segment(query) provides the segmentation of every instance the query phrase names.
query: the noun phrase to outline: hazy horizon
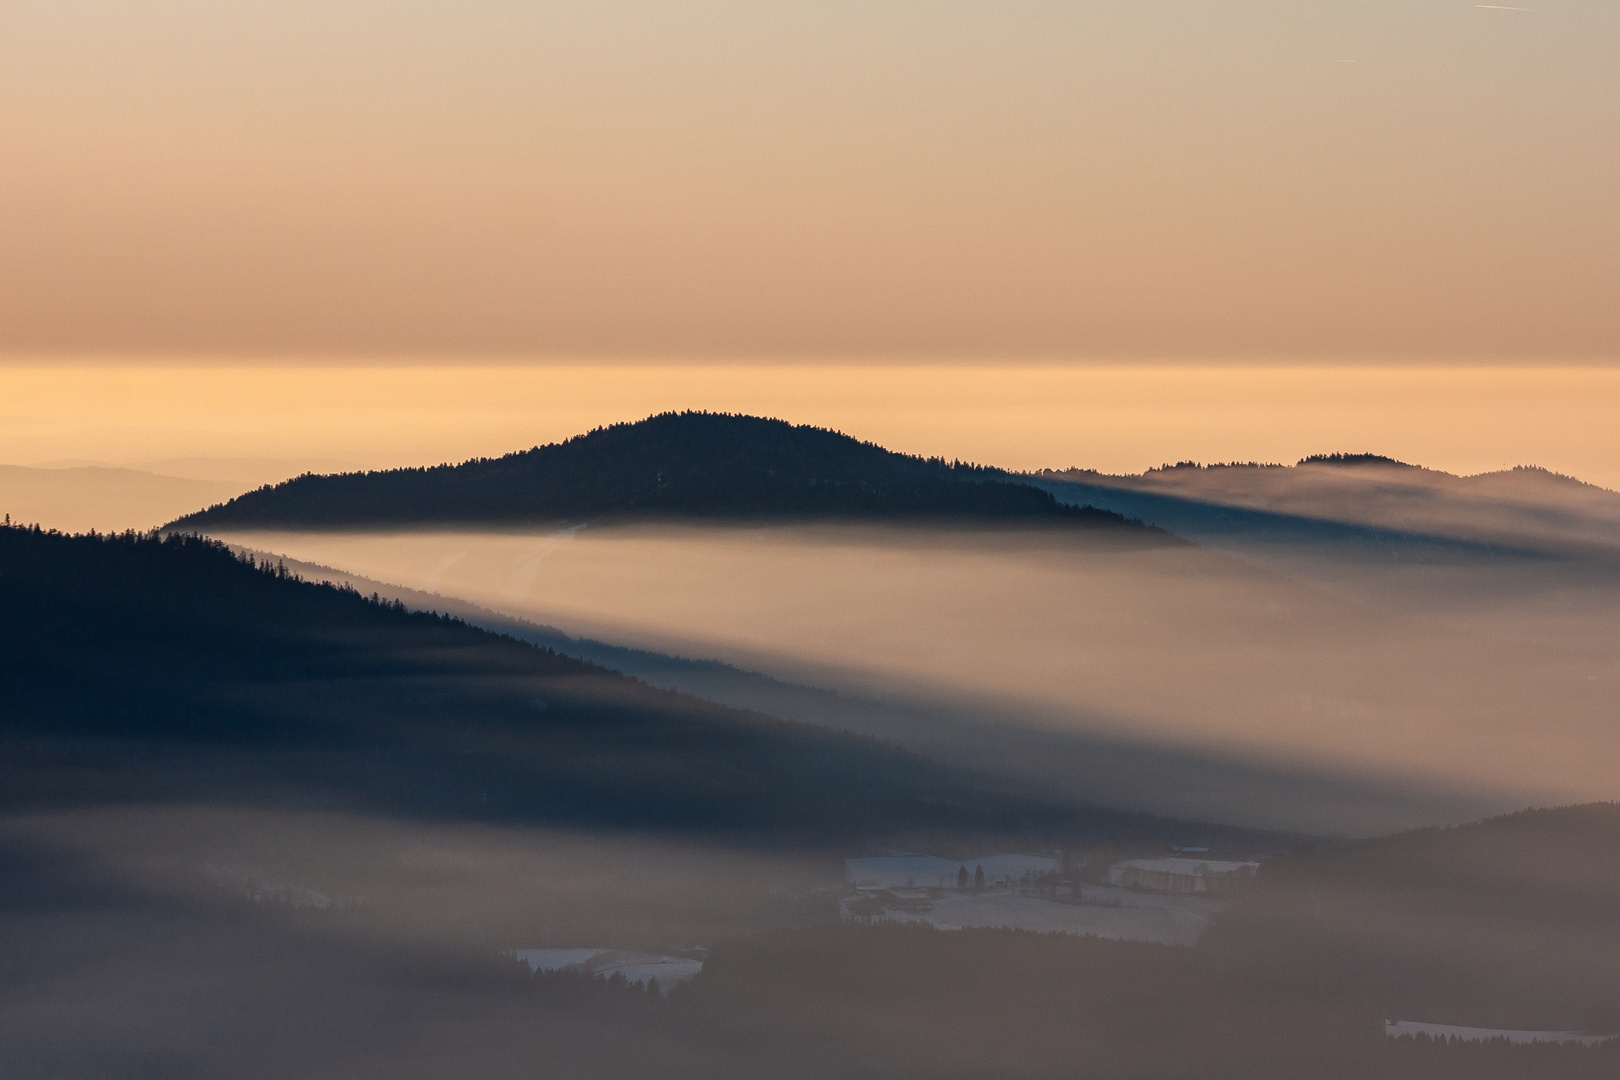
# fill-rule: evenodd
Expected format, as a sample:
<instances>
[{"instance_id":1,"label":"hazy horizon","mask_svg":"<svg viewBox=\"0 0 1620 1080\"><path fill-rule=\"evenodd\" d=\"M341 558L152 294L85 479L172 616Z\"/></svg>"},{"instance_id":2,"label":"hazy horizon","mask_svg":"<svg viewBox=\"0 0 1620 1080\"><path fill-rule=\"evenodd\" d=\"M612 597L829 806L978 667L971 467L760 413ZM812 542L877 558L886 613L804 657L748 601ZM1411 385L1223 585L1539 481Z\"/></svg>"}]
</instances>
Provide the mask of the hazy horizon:
<instances>
[{"instance_id":1,"label":"hazy horizon","mask_svg":"<svg viewBox=\"0 0 1620 1080\"><path fill-rule=\"evenodd\" d=\"M1180 460L1292 462L1313 453L1370 451L1462 475L1532 464L1620 490L1615 432L1620 430L1620 368L1608 366L1444 365L1077 364L699 363L370 364L216 361L206 364L142 363L1 364L0 462L24 466L78 459L130 467L173 458L284 458L308 467L391 468L501 455L669 410L694 409L749 413L826 427L906 453L966 460L1016 470L1087 468L1125 474Z\"/></svg>"}]
</instances>

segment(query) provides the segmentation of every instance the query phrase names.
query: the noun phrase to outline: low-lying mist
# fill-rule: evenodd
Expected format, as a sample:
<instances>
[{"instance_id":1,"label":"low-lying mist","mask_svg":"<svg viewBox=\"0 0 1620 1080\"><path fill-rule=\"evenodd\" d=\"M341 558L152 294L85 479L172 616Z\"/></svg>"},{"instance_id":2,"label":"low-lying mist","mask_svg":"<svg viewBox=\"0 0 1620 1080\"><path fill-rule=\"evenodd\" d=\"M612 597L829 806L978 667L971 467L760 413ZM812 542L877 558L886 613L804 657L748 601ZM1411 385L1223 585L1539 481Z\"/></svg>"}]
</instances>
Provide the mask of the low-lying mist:
<instances>
[{"instance_id":1,"label":"low-lying mist","mask_svg":"<svg viewBox=\"0 0 1620 1080\"><path fill-rule=\"evenodd\" d=\"M23 851L131 894L189 906L207 901L322 914L390 948L436 951L592 946L647 950L700 946L722 935L806 922L805 898L842 889L843 862L826 852L785 853L684 841L660 834L446 823L323 811L291 812L239 806L146 804L0 817L0 840L14 856Z\"/></svg>"},{"instance_id":2,"label":"low-lying mist","mask_svg":"<svg viewBox=\"0 0 1620 1080\"><path fill-rule=\"evenodd\" d=\"M1242 508L1295 519L1364 527L1399 533L1549 553L1615 556L1620 553L1620 493L1540 468L1521 467L1465 477L1372 455L1318 455L1294 466L1247 464L1167 466L1138 475L1114 476L1083 470L1041 473L1040 478L1101 490L1181 499L1214 506Z\"/></svg>"},{"instance_id":3,"label":"low-lying mist","mask_svg":"<svg viewBox=\"0 0 1620 1080\"><path fill-rule=\"evenodd\" d=\"M746 852L627 833L437 824L331 812L283 812L176 803L0 818L0 1072L9 1077L625 1077L966 1077L1365 1078L1598 1077L1613 1075L1617 1047L1449 1045L1386 1040L1380 1022L1391 1008L1422 1007L1416 1019L1509 1025L1613 1022L1612 961L1594 950L1551 999L1527 994L1516 976L1557 977L1570 955L1613 921L1614 874L1583 872L1583 845L1612 835L1612 806L1566 821L1477 830L1480 842L1455 846L1446 832L1306 855L1268 867L1209 949L996 929L959 930L839 921L840 866L824 856ZM701 972L665 985L532 968L515 950L606 948L701 962ZM1482 906L1473 885L1504 844L1516 868ZM1465 916L1434 934L1434 913L1454 913Z\"/></svg>"},{"instance_id":4,"label":"low-lying mist","mask_svg":"<svg viewBox=\"0 0 1620 1080\"><path fill-rule=\"evenodd\" d=\"M689 657L709 658L910 712L905 728L878 732L929 750L1004 747L980 762L1015 777L1042 769L1005 748L1067 738L1174 759L1223 763L1221 770L1138 769L1127 792L1106 787L1088 793L1146 807L1269 826L1369 832L1523 806L1613 798L1620 733L1611 724L1617 661L1607 630L1611 606L1590 599L1614 588L1603 566L1537 559L1457 557L1413 567L1323 555L1303 570L1191 547L1125 550L1004 532L819 525L764 527L590 527L548 532L236 533L222 539L606 640ZM1324 778L1319 800L1301 783L1284 798L1244 799L1245 770L1261 796L1263 774ZM1386 596L1392 571L1409 578L1394 604L1354 595L1342 583L1377 576ZM882 725L854 707L818 719L868 730ZM1068 793L1085 796L1090 778L1078 770ZM1558 633L1526 632L1552 621Z\"/></svg>"},{"instance_id":5,"label":"low-lying mist","mask_svg":"<svg viewBox=\"0 0 1620 1080\"><path fill-rule=\"evenodd\" d=\"M529 947L592 947L700 957L721 936L826 922L837 910L831 895L843 872L836 860L737 853L633 835L426 825L332 813L283 813L181 805L0 818L0 1072L8 1076L267 1076L532 1075L540 1054L565 1075L626 1075L614 1053L645 1063L632 1028L619 1052L595 1030L606 1021L591 1008L590 985L562 985L562 1007L547 1011L526 965L505 953Z\"/></svg>"},{"instance_id":6,"label":"low-lying mist","mask_svg":"<svg viewBox=\"0 0 1620 1080\"><path fill-rule=\"evenodd\" d=\"M1528 466L1464 477L1365 454L1309 459L1297 466L1242 464L1202 466L1186 463L1122 477L1081 470L1046 472L1030 478L1064 502L1092 504L1153 521L1199 544L1329 589L1362 603L1415 618L1450 622L1467 631L1585 651L1620 632L1620 493Z\"/></svg>"}]
</instances>

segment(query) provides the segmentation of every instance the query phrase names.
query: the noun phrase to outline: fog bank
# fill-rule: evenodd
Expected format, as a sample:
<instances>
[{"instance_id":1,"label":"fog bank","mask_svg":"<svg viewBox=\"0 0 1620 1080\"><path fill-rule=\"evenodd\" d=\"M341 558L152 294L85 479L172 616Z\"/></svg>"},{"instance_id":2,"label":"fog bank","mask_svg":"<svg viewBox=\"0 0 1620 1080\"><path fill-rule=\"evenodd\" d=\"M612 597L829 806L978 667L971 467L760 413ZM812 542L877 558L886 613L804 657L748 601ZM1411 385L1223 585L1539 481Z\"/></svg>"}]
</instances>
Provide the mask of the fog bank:
<instances>
[{"instance_id":1,"label":"fog bank","mask_svg":"<svg viewBox=\"0 0 1620 1080\"><path fill-rule=\"evenodd\" d=\"M357 534L232 534L224 539L476 604L592 637L692 657L712 657L769 675L911 708L914 740L926 743L929 712L939 715L939 742L990 718L1008 734L1077 737L1276 770L1361 778L1370 803L1399 788L1468 793L1473 812L1614 796L1609 762L1620 738L1608 722L1617 659L1598 634L1610 608L1564 603L1542 564L1508 561L1467 571L1462 605L1427 601L1392 610L1219 553L1201 550L1121 552L987 534L822 526L799 528L586 528L560 532ZM1180 813L1188 810L1185 774L1167 768L1160 784ZM1303 804L1269 826L1324 825L1322 814ZM1525 641L1524 625L1560 619L1561 633ZM1434 569L1435 581L1462 571L1448 564ZM1341 813L1340 827L1372 831ZM1341 559L1335 573L1359 573Z\"/></svg>"}]
</instances>

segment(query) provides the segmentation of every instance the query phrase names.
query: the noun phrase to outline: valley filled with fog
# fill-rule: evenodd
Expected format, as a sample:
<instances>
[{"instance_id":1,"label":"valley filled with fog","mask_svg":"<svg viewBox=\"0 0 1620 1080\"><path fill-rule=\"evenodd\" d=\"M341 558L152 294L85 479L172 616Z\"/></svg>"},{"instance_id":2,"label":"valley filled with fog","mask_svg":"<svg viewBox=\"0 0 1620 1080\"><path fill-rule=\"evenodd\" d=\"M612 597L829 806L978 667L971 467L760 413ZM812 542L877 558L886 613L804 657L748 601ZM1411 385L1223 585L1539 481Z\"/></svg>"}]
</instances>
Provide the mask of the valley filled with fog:
<instances>
[{"instance_id":1,"label":"valley filled with fog","mask_svg":"<svg viewBox=\"0 0 1620 1080\"><path fill-rule=\"evenodd\" d=\"M0 529L0 673L8 690L0 740L0 1046L21 1075L439 1076L842 1076L1491 1077L1612 1075L1620 1020L1612 949L1620 874L1612 692L1620 671L1616 494L1536 470L1460 478L1361 454L1285 466L1172 466L1138 475L1027 474L900 455L835 433L758 418L684 413L598 430L569 443L433 469L301 476L189 514L152 533L70 534L14 524ZM184 493L85 470L60 470L62 504L123 514Z\"/></svg>"},{"instance_id":2,"label":"valley filled with fog","mask_svg":"<svg viewBox=\"0 0 1620 1080\"><path fill-rule=\"evenodd\" d=\"M1620 665L1611 644L1616 577L1602 564L1468 551L1411 552L1348 544L1111 545L998 531L824 524L809 526L615 526L523 531L221 532L228 542L482 608L588 639L692 659L712 659L799 686L834 691L804 719L861 730L1074 797L1267 827L1370 833L1520 807L1614 798L1612 700ZM704 686L667 675L664 681L702 694Z\"/></svg>"}]
</instances>

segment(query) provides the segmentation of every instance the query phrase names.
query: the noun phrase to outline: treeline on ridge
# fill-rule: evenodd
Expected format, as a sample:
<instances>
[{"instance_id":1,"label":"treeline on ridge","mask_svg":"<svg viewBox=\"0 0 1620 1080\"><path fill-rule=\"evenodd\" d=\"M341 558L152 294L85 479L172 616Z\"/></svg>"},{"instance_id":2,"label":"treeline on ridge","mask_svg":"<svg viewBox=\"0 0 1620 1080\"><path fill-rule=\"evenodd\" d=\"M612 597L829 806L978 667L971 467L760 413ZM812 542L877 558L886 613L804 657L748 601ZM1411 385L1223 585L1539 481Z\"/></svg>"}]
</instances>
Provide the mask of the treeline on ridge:
<instances>
[{"instance_id":1,"label":"treeline on ridge","mask_svg":"<svg viewBox=\"0 0 1620 1080\"><path fill-rule=\"evenodd\" d=\"M899 454L827 429L750 416L690 412L661 414L636 423L619 423L565 441L499 457L431 467L294 478L176 520L168 528L287 527L578 521L606 517L732 519L782 518L951 519L1100 529L1159 542L1174 542L1169 534L1109 511L1060 504L1051 494L990 468Z\"/></svg>"}]
</instances>

